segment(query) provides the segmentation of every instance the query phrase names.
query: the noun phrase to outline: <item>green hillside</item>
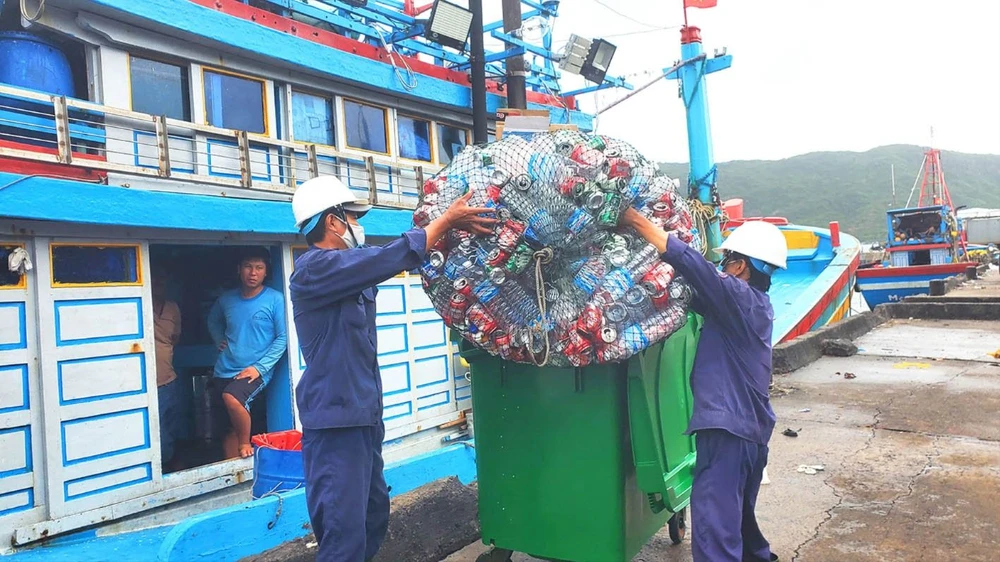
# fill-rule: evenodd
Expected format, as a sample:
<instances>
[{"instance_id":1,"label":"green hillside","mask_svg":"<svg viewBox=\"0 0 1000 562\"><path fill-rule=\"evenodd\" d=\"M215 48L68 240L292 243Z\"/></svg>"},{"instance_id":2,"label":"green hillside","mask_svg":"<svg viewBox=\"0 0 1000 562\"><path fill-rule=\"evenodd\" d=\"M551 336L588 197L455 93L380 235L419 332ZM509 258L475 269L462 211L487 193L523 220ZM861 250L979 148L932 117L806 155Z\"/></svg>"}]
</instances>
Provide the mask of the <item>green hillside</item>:
<instances>
[{"instance_id":1,"label":"green hillside","mask_svg":"<svg viewBox=\"0 0 1000 562\"><path fill-rule=\"evenodd\" d=\"M749 216L783 216L798 224L823 226L834 220L840 221L842 229L865 241L883 240L885 233L884 211L892 206L890 167L895 166L897 207L905 204L923 157L923 148L909 145L890 145L863 152L816 152L776 161L734 161L719 164L719 189L723 199L739 197L745 200L745 214ZM956 206L1000 208L1000 155L979 155L942 151L942 162L945 178ZM660 168L671 177L687 178L687 164L663 163ZM919 193L919 185L913 203Z\"/></svg>"}]
</instances>

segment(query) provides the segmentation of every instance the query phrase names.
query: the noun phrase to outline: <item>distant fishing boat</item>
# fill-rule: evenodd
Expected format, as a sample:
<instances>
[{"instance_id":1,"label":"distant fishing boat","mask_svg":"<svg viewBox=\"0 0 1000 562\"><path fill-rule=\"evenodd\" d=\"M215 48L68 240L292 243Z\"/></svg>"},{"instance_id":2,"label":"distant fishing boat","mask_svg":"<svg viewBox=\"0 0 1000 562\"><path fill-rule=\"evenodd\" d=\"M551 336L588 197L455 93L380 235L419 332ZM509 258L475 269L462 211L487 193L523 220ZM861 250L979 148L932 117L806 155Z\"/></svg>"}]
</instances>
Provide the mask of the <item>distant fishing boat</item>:
<instances>
[{"instance_id":1,"label":"distant fishing boat","mask_svg":"<svg viewBox=\"0 0 1000 562\"><path fill-rule=\"evenodd\" d=\"M899 301L908 296L929 294L931 281L944 279L964 272L969 265L976 265L966 260L968 250L943 174L939 149L929 149L925 154L917 179L923 178L917 206L886 211L887 239L883 261L863 265L857 272L857 285L869 307Z\"/></svg>"}]
</instances>

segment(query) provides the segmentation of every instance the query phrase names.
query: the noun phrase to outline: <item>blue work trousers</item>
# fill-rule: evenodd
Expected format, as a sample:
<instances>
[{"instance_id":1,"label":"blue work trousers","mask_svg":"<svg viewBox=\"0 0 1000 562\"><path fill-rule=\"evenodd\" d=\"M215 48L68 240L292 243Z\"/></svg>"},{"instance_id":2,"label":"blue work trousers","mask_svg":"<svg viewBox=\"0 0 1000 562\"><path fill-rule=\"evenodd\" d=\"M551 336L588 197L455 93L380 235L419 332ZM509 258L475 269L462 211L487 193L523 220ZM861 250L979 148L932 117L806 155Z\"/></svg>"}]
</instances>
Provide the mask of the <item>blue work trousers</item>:
<instances>
[{"instance_id":1,"label":"blue work trousers","mask_svg":"<svg viewBox=\"0 0 1000 562\"><path fill-rule=\"evenodd\" d=\"M303 429L302 450L306 483L306 500L313 531L318 542L317 562L364 562L372 559L381 545L387 531L389 515L389 496L383 472L382 443L384 436L384 426L380 421L377 425L334 429Z\"/></svg>"},{"instance_id":2,"label":"blue work trousers","mask_svg":"<svg viewBox=\"0 0 1000 562\"><path fill-rule=\"evenodd\" d=\"M764 469L767 463L768 447L738 437L724 430L714 429L696 431L697 454L691 502L692 551L694 562L765 562L771 559L770 546L759 529L755 515L755 507Z\"/></svg>"}]
</instances>

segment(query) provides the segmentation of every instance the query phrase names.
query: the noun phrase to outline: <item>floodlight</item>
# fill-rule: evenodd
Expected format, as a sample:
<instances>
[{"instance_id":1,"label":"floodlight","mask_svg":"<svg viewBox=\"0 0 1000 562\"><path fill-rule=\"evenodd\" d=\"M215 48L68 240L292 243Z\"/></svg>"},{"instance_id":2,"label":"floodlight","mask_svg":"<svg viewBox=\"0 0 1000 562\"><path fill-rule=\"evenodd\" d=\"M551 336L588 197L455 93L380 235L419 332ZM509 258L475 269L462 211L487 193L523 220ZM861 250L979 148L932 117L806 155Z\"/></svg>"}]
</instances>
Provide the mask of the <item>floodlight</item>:
<instances>
[{"instance_id":1,"label":"floodlight","mask_svg":"<svg viewBox=\"0 0 1000 562\"><path fill-rule=\"evenodd\" d=\"M600 84L604 79L616 50L616 46L602 39L590 40L573 35L571 35L559 63L560 68L568 72L580 75L589 81Z\"/></svg>"},{"instance_id":2,"label":"floodlight","mask_svg":"<svg viewBox=\"0 0 1000 562\"><path fill-rule=\"evenodd\" d=\"M444 0L436 0L431 11L425 37L430 40L443 46L450 47L464 52L472 24L473 12L463 7Z\"/></svg>"}]
</instances>

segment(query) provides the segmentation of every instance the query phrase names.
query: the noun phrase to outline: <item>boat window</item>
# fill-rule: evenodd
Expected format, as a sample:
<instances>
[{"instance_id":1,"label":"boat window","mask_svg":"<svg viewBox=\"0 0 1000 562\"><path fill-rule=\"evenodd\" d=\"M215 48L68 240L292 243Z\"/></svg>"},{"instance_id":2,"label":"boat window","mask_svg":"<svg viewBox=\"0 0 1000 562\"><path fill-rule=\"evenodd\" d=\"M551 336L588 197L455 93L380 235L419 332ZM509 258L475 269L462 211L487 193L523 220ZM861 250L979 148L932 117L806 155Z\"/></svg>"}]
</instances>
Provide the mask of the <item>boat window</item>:
<instances>
[{"instance_id":1,"label":"boat window","mask_svg":"<svg viewBox=\"0 0 1000 562\"><path fill-rule=\"evenodd\" d=\"M204 85L207 123L213 126L256 133L266 134L266 114L264 80L233 75L216 71L204 70Z\"/></svg>"},{"instance_id":2,"label":"boat window","mask_svg":"<svg viewBox=\"0 0 1000 562\"><path fill-rule=\"evenodd\" d=\"M301 92L292 91L292 130L295 141L328 145L334 145L334 117L332 101L328 98Z\"/></svg>"},{"instance_id":3,"label":"boat window","mask_svg":"<svg viewBox=\"0 0 1000 562\"><path fill-rule=\"evenodd\" d=\"M387 109L363 104L345 99L344 104L344 115L347 147L385 154L388 154L387 131Z\"/></svg>"},{"instance_id":4,"label":"boat window","mask_svg":"<svg viewBox=\"0 0 1000 562\"><path fill-rule=\"evenodd\" d=\"M24 275L9 271L7 265L9 256L13 251L22 246L16 245L0 245L0 274L0 288L20 288L24 286Z\"/></svg>"},{"instance_id":5,"label":"boat window","mask_svg":"<svg viewBox=\"0 0 1000 562\"><path fill-rule=\"evenodd\" d=\"M132 110L153 115L163 115L167 117L190 122L191 115L188 76L187 67L131 56L129 60Z\"/></svg>"},{"instance_id":6,"label":"boat window","mask_svg":"<svg viewBox=\"0 0 1000 562\"><path fill-rule=\"evenodd\" d=\"M457 155L468 142L468 130L441 124L437 125L438 159L440 164L445 165L449 164L453 158Z\"/></svg>"},{"instance_id":7,"label":"boat window","mask_svg":"<svg viewBox=\"0 0 1000 562\"><path fill-rule=\"evenodd\" d=\"M432 162L431 137L431 123L425 120L399 115L397 119L397 128L399 147L399 155L403 158L427 162Z\"/></svg>"},{"instance_id":8,"label":"boat window","mask_svg":"<svg viewBox=\"0 0 1000 562\"><path fill-rule=\"evenodd\" d=\"M51 244L52 286L92 285L96 284L135 285L141 284L139 269L139 245L79 245Z\"/></svg>"}]
</instances>

